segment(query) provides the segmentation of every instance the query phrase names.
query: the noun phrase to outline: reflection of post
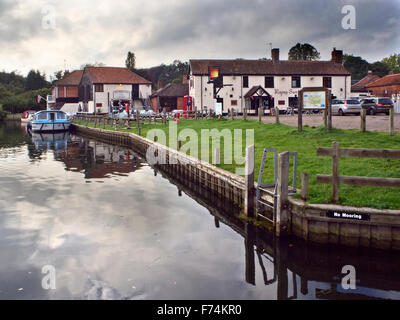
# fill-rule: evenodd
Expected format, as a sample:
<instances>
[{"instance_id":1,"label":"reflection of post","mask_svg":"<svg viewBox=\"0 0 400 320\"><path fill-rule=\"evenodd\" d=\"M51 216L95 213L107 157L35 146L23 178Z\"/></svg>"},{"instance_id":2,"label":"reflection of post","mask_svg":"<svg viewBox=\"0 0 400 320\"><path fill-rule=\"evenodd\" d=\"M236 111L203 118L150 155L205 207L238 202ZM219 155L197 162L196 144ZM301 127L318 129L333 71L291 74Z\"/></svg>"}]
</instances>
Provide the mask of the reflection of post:
<instances>
[{"instance_id":1,"label":"reflection of post","mask_svg":"<svg viewBox=\"0 0 400 320\"><path fill-rule=\"evenodd\" d=\"M301 289L300 287L301 292L303 295L307 295L308 293L308 280L306 278L302 277L301 278Z\"/></svg>"},{"instance_id":2,"label":"reflection of post","mask_svg":"<svg viewBox=\"0 0 400 320\"><path fill-rule=\"evenodd\" d=\"M245 255L246 261L245 270L246 281L247 283L255 285L255 265L254 244L254 227L252 226L248 223L246 223L245 228Z\"/></svg>"},{"instance_id":3,"label":"reflection of post","mask_svg":"<svg viewBox=\"0 0 400 320\"><path fill-rule=\"evenodd\" d=\"M215 222L215 226L216 228L220 228L219 219L216 217L214 217Z\"/></svg>"},{"instance_id":4,"label":"reflection of post","mask_svg":"<svg viewBox=\"0 0 400 320\"><path fill-rule=\"evenodd\" d=\"M285 262L287 258L287 247L284 243L280 243L280 239L277 239L276 246L276 254L275 258L278 277L277 294L277 299L280 300L284 300L288 299L288 274L287 267L285 263Z\"/></svg>"}]
</instances>

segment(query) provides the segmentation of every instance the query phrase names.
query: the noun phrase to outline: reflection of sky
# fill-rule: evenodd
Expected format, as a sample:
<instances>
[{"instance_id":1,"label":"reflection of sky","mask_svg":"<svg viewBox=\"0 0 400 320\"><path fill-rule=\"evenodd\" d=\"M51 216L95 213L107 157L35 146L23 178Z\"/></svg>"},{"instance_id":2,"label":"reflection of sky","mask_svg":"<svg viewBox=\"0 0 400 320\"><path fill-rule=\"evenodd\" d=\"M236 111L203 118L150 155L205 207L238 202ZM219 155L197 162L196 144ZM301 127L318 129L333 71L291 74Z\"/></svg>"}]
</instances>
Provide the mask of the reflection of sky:
<instances>
[{"instance_id":1,"label":"reflection of sky","mask_svg":"<svg viewBox=\"0 0 400 320\"><path fill-rule=\"evenodd\" d=\"M179 198L177 188L159 175L155 178L153 169L145 165L138 168L127 176L111 175L103 179L85 179L83 173L65 170L65 163L54 160L54 151L45 151L39 160L29 159L27 146L0 150L0 298L13 299L46 299L51 298L74 299L275 299L277 295L277 282L265 287L261 268L255 254L255 287L245 281L245 250L243 237L221 222L219 229L215 228L214 219L207 210L185 194ZM45 265L54 265L57 273L57 290L47 292L41 288L41 268ZM315 298L315 288L330 289L330 284L310 281L308 295L303 295L299 292L300 278L296 275L297 298ZM399 298L395 293L361 288L363 294L382 297ZM264 257L263 262L270 280L273 275L273 264ZM292 274L289 270L288 296L293 294Z\"/></svg>"},{"instance_id":2,"label":"reflection of sky","mask_svg":"<svg viewBox=\"0 0 400 320\"><path fill-rule=\"evenodd\" d=\"M7 279L16 285L6 287L0 296L4 298L64 298L156 298L168 299L223 298L275 298L272 291L251 286L244 281L244 246L242 237L226 226L216 229L213 218L206 209L184 194L179 198L177 188L159 175L155 178L152 168L145 166L126 177L112 176L101 183L95 179L88 185L81 173L66 171L62 162L55 161L51 151L43 155L41 161L29 162L26 149L22 147L6 158L0 158L0 213L0 245L4 250L0 250L0 283ZM57 290L48 292L40 289L41 269L46 264L55 265L57 272ZM26 275L25 280L21 283L21 275ZM31 281L40 283L32 287Z\"/></svg>"}]
</instances>

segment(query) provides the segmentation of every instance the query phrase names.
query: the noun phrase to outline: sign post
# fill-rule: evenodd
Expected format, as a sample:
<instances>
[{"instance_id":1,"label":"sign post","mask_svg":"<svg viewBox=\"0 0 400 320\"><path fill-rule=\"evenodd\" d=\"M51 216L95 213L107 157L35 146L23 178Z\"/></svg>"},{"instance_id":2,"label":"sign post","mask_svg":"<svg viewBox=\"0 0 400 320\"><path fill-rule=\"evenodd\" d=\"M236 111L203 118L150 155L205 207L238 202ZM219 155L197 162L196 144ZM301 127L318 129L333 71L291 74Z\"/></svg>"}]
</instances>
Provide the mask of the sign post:
<instances>
[{"instance_id":1,"label":"sign post","mask_svg":"<svg viewBox=\"0 0 400 320\"><path fill-rule=\"evenodd\" d=\"M298 121L298 131L301 132L302 130L302 114L303 110L307 110L312 111L316 110L321 111L325 110L328 114L328 130L331 130L332 124L331 111L329 107L330 97L330 92L327 88L323 87L307 87L300 90L299 95Z\"/></svg>"}]
</instances>

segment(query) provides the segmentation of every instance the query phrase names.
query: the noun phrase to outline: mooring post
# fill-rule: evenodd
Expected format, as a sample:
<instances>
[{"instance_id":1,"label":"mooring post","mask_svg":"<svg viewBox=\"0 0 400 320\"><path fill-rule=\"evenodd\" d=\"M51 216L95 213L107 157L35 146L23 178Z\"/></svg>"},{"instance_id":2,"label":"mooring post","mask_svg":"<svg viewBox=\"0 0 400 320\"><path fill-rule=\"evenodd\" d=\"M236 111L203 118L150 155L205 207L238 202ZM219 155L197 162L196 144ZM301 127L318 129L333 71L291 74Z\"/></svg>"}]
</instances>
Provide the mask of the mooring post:
<instances>
[{"instance_id":1,"label":"mooring post","mask_svg":"<svg viewBox=\"0 0 400 320\"><path fill-rule=\"evenodd\" d=\"M194 109L195 116L195 120L197 120L198 119L197 108L196 106Z\"/></svg>"},{"instance_id":2,"label":"mooring post","mask_svg":"<svg viewBox=\"0 0 400 320\"><path fill-rule=\"evenodd\" d=\"M254 285L256 284L255 277L255 256L254 252L255 236L255 230L254 226L249 223L245 223L245 235L244 239L245 249L245 278L247 283Z\"/></svg>"},{"instance_id":3,"label":"mooring post","mask_svg":"<svg viewBox=\"0 0 400 320\"><path fill-rule=\"evenodd\" d=\"M248 108L244 107L243 112L243 119L246 120L247 118L247 109Z\"/></svg>"},{"instance_id":4,"label":"mooring post","mask_svg":"<svg viewBox=\"0 0 400 320\"><path fill-rule=\"evenodd\" d=\"M258 121L261 122L262 120L262 107L259 107L258 110Z\"/></svg>"},{"instance_id":5,"label":"mooring post","mask_svg":"<svg viewBox=\"0 0 400 320\"><path fill-rule=\"evenodd\" d=\"M280 122L279 117L279 109L277 106L275 109L276 123L277 124L281 123Z\"/></svg>"},{"instance_id":6,"label":"mooring post","mask_svg":"<svg viewBox=\"0 0 400 320\"><path fill-rule=\"evenodd\" d=\"M254 145L246 147L245 168L245 198L244 205L245 215L248 217L254 217L254 198L255 194L254 189L254 161L255 149Z\"/></svg>"},{"instance_id":7,"label":"mooring post","mask_svg":"<svg viewBox=\"0 0 400 320\"><path fill-rule=\"evenodd\" d=\"M339 198L339 143L335 141L332 144L332 202L334 203L338 202Z\"/></svg>"},{"instance_id":8,"label":"mooring post","mask_svg":"<svg viewBox=\"0 0 400 320\"><path fill-rule=\"evenodd\" d=\"M215 148L214 151L214 155L213 164L220 164L220 150L219 148Z\"/></svg>"},{"instance_id":9,"label":"mooring post","mask_svg":"<svg viewBox=\"0 0 400 320\"><path fill-rule=\"evenodd\" d=\"M163 124L166 124L167 120L166 122L166 109L164 106L163 111Z\"/></svg>"},{"instance_id":10,"label":"mooring post","mask_svg":"<svg viewBox=\"0 0 400 320\"><path fill-rule=\"evenodd\" d=\"M360 129L361 132L365 132L366 130L366 110L362 108L361 110L360 117L361 122Z\"/></svg>"},{"instance_id":11,"label":"mooring post","mask_svg":"<svg viewBox=\"0 0 400 320\"><path fill-rule=\"evenodd\" d=\"M332 129L332 101L331 96L332 98L331 91L332 90L328 90L327 102L328 116L328 131L331 131Z\"/></svg>"},{"instance_id":12,"label":"mooring post","mask_svg":"<svg viewBox=\"0 0 400 320\"><path fill-rule=\"evenodd\" d=\"M307 173L302 173L301 176L301 199L305 201L307 200L308 196L308 188L309 174Z\"/></svg>"},{"instance_id":13,"label":"mooring post","mask_svg":"<svg viewBox=\"0 0 400 320\"><path fill-rule=\"evenodd\" d=\"M288 220L289 216L288 209L288 198L289 176L289 152L285 151L279 155L278 162L278 170L277 193L277 198L276 227L276 235L281 236L287 234L288 228Z\"/></svg>"},{"instance_id":14,"label":"mooring post","mask_svg":"<svg viewBox=\"0 0 400 320\"><path fill-rule=\"evenodd\" d=\"M234 108L231 108L231 120L234 120Z\"/></svg>"},{"instance_id":15,"label":"mooring post","mask_svg":"<svg viewBox=\"0 0 400 320\"><path fill-rule=\"evenodd\" d=\"M394 110L392 109L390 109L389 114L389 134L392 136L394 133Z\"/></svg>"},{"instance_id":16,"label":"mooring post","mask_svg":"<svg viewBox=\"0 0 400 320\"><path fill-rule=\"evenodd\" d=\"M302 132L302 121L303 103L303 96L302 92L300 92L298 100L299 100L298 107L298 132Z\"/></svg>"}]
</instances>

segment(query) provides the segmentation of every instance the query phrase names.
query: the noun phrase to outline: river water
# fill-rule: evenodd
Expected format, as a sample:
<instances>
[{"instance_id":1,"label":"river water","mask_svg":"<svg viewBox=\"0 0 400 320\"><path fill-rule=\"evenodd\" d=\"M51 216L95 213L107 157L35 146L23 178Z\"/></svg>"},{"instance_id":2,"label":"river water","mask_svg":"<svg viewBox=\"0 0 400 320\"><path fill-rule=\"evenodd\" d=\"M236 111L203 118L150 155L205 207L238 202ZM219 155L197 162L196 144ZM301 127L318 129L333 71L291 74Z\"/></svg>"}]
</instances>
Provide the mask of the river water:
<instances>
[{"instance_id":1,"label":"river water","mask_svg":"<svg viewBox=\"0 0 400 320\"><path fill-rule=\"evenodd\" d=\"M216 201L200 197L161 172L151 167L132 150L106 144L72 134L40 135L29 136L20 123L2 123L0 130L0 299L271 299L305 299L400 298L399 254L372 250L310 245L296 239L278 240L268 233L250 226L237 218L233 209L217 205ZM356 271L356 289L344 290L342 268L346 265L353 265Z\"/></svg>"}]
</instances>

